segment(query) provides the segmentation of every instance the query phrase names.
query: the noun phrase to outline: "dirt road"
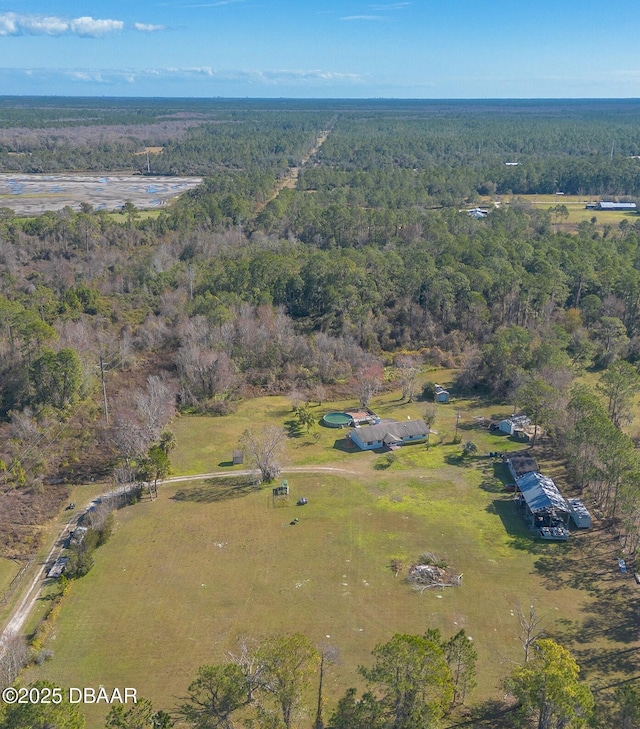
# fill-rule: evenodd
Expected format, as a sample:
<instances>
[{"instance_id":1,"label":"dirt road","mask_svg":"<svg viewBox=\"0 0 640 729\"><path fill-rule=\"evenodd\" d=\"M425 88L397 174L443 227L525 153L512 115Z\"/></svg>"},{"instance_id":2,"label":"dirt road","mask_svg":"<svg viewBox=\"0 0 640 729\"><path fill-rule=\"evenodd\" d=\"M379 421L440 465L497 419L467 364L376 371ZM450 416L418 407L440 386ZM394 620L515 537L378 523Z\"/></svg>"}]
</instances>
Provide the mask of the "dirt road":
<instances>
[{"instance_id":1,"label":"dirt road","mask_svg":"<svg viewBox=\"0 0 640 729\"><path fill-rule=\"evenodd\" d=\"M330 126L321 132L317 138L314 145L308 153L302 158L299 166L290 168L286 175L277 181L274 190L267 200L257 206L256 210L256 214L260 213L270 202L277 198L280 193L283 189L295 189L301 171L318 152L328 137L336 120L333 120Z\"/></svg>"},{"instance_id":2,"label":"dirt road","mask_svg":"<svg viewBox=\"0 0 640 729\"><path fill-rule=\"evenodd\" d=\"M21 633L39 597L46 580L46 571L63 550L65 541L69 532L77 523L81 515L85 513L101 498L111 492L107 492L101 496L95 498L71 517L57 534L46 558L37 568L27 590L23 593L4 628L0 634L0 656L2 653L3 645L9 637ZM258 476L259 472L254 470L243 470L241 471L220 471L202 474L172 477L161 482L159 485L228 477ZM339 468L318 466L303 467L305 466L284 468L282 473L294 473L298 472L315 473L340 473L353 476L358 475L355 471Z\"/></svg>"}]
</instances>

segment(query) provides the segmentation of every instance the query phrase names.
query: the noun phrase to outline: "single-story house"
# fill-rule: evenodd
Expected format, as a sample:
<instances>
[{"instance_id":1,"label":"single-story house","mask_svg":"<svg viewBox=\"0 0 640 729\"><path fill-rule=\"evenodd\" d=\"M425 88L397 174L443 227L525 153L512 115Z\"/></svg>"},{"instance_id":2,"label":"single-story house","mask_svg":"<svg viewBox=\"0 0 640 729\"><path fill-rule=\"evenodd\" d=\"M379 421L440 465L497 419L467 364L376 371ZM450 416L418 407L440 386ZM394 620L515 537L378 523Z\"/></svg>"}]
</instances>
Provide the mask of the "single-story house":
<instances>
[{"instance_id":1,"label":"single-story house","mask_svg":"<svg viewBox=\"0 0 640 729\"><path fill-rule=\"evenodd\" d=\"M439 384L434 384L435 390L434 396L435 402L445 403L449 402L450 397L450 393L443 388Z\"/></svg>"},{"instance_id":2,"label":"single-story house","mask_svg":"<svg viewBox=\"0 0 640 729\"><path fill-rule=\"evenodd\" d=\"M631 210L635 211L637 208L636 202L611 202L603 201L599 203L599 210L617 210L626 211Z\"/></svg>"},{"instance_id":3,"label":"single-story house","mask_svg":"<svg viewBox=\"0 0 640 729\"><path fill-rule=\"evenodd\" d=\"M530 425L530 420L528 416L524 415L514 416L500 421L498 430L512 436L516 430L522 430Z\"/></svg>"},{"instance_id":4,"label":"single-story house","mask_svg":"<svg viewBox=\"0 0 640 729\"><path fill-rule=\"evenodd\" d=\"M423 440L428 437L429 429L423 419L415 420L383 422L375 425L358 428L354 428L349 435L353 443L363 450L371 450L389 446L397 446L416 441Z\"/></svg>"}]
</instances>

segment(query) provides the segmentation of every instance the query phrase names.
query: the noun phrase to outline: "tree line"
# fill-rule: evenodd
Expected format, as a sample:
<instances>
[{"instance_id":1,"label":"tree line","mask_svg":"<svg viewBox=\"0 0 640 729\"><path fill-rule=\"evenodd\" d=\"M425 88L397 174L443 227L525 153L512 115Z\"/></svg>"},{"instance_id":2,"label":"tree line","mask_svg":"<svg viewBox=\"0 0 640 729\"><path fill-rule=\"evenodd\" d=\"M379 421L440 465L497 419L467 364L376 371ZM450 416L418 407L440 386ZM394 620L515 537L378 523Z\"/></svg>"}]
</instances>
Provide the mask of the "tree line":
<instances>
[{"instance_id":1,"label":"tree line","mask_svg":"<svg viewBox=\"0 0 640 729\"><path fill-rule=\"evenodd\" d=\"M330 713L325 704L324 684L340 661L339 649L331 645L315 646L301 633L271 637L258 641L240 637L237 648L227 653L225 662L200 666L185 693L170 710L156 710L150 701L140 697L136 704L115 703L106 714L105 729L170 729L178 726L196 729L295 729L303 726L318 729L438 729L447 718L454 721L475 685L476 653L469 636L462 630L445 640L439 630L429 630L423 635L396 634L373 649L370 664L357 669L367 688L361 693L349 687ZM580 679L580 668L567 649L536 631L537 622L529 623L525 617L521 639L526 648L524 660L513 667L503 684L504 700L497 705L469 705L465 714L482 726L532 727L539 729L579 729L587 726L632 728L640 726L640 691L630 683L617 687L607 700L597 703L589 686ZM63 693L60 703L6 703L0 707L0 729L85 729L85 718L77 704L69 704ZM39 681L26 687L27 691L61 690L49 682Z\"/></svg>"}]
</instances>

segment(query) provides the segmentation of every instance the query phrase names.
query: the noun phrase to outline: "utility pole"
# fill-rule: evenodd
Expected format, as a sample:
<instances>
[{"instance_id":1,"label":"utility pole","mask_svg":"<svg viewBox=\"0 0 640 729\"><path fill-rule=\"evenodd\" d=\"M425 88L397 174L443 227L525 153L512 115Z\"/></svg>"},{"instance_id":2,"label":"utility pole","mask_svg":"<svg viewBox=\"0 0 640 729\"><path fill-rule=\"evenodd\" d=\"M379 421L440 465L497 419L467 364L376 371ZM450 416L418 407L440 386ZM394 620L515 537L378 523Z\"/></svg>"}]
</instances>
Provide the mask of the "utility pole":
<instances>
[{"instance_id":1,"label":"utility pole","mask_svg":"<svg viewBox=\"0 0 640 729\"><path fill-rule=\"evenodd\" d=\"M459 412L456 415L456 423L455 428L454 441L457 441L459 424L461 416Z\"/></svg>"},{"instance_id":2,"label":"utility pole","mask_svg":"<svg viewBox=\"0 0 640 729\"><path fill-rule=\"evenodd\" d=\"M190 295L190 300L193 300L193 289L194 275L194 271L193 266L189 263L188 270L188 275Z\"/></svg>"},{"instance_id":3,"label":"utility pole","mask_svg":"<svg viewBox=\"0 0 640 729\"><path fill-rule=\"evenodd\" d=\"M102 354L100 354L99 363L103 395L104 411L106 423L109 424L109 416L105 382L104 369L105 366Z\"/></svg>"}]
</instances>

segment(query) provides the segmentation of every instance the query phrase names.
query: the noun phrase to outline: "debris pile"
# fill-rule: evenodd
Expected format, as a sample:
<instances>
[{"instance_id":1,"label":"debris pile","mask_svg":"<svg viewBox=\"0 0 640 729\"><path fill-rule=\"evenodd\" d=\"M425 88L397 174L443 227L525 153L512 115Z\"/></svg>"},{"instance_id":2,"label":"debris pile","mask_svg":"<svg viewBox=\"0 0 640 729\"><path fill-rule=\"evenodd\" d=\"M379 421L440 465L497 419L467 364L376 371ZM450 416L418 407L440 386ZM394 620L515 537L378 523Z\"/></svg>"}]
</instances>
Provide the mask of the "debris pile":
<instances>
[{"instance_id":1,"label":"debris pile","mask_svg":"<svg viewBox=\"0 0 640 729\"><path fill-rule=\"evenodd\" d=\"M456 587L461 585L462 574L457 574L442 560L430 553L425 553L419 558L418 562L412 565L408 570L407 581L412 585L414 589L420 592L434 588Z\"/></svg>"}]
</instances>

